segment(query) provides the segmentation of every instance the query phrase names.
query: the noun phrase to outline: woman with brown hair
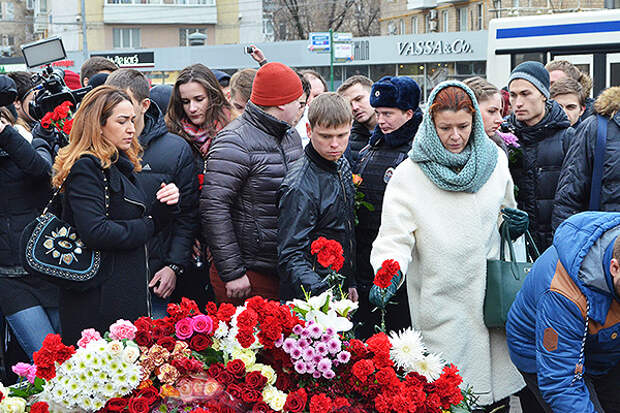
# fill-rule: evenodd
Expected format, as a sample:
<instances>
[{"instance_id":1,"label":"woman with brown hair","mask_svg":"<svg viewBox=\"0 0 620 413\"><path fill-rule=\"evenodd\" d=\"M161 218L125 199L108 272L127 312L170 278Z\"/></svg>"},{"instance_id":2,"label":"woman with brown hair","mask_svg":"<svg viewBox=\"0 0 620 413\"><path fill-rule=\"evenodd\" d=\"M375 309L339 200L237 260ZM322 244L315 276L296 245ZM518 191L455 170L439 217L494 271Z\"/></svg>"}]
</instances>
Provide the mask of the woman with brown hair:
<instances>
[{"instance_id":1,"label":"woman with brown hair","mask_svg":"<svg viewBox=\"0 0 620 413\"><path fill-rule=\"evenodd\" d=\"M225 96L215 76L210 69L201 64L194 64L183 69L174 85L165 118L169 131L182 137L187 140L192 148L196 164L200 191L203 185L208 152L212 141L217 133L229 123L237 114ZM205 241L199 238L201 230L197 224L195 235L196 240L193 250L193 254L195 262L194 268L186 271L182 280L175 291L175 298L186 296L195 300L200 304L206 304L206 300L212 298L209 292L206 297L201 293L205 287L204 282L209 279L208 272L209 265L202 265L206 260Z\"/></svg>"},{"instance_id":2,"label":"woman with brown hair","mask_svg":"<svg viewBox=\"0 0 620 413\"><path fill-rule=\"evenodd\" d=\"M62 219L73 227L86 247L102 252L102 264L93 286L85 291L62 289L60 295L60 315L63 338L68 342L76 342L84 328L93 327L102 333L119 318L132 320L150 313L148 282L149 278L145 242L170 218L179 198L178 188L172 183L164 184L157 194L158 203L153 206L150 216L146 216L146 196L137 184L135 173L141 170L139 155L141 148L135 135L134 119L135 115L131 99L125 92L110 86L100 86L89 93L82 102L74 117L68 145L60 150L54 164L53 186L64 191Z\"/></svg>"},{"instance_id":3,"label":"woman with brown hair","mask_svg":"<svg viewBox=\"0 0 620 413\"><path fill-rule=\"evenodd\" d=\"M508 404L508 397L522 388L525 384L509 358L504 329L489 329L484 325L483 308L486 285L486 259L498 257L500 244L498 226L501 210L516 207L507 158L487 136L475 95L465 84L458 82L443 82L434 89L429 98L429 108L418 130L408 157L395 170L386 188L379 232L372 249L371 262L376 272L386 259L395 259L403 272L395 277L384 297L375 287L371 290L370 301L383 308L402 283L406 285L413 328L420 332L430 352L441 354L445 360L458 366L466 384L473 387L482 411L489 412Z\"/></svg>"}]
</instances>

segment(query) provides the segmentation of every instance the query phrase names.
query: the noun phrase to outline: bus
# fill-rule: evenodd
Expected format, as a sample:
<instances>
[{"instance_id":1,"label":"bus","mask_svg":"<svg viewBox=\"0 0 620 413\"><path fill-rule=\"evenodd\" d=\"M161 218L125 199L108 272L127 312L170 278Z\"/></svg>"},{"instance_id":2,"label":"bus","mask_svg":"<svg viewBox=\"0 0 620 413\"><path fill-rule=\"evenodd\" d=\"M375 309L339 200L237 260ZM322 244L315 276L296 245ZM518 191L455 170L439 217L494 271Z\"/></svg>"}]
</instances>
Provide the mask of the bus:
<instances>
[{"instance_id":1,"label":"bus","mask_svg":"<svg viewBox=\"0 0 620 413\"><path fill-rule=\"evenodd\" d=\"M597 96L603 89L612 86L620 86L620 9L607 9L598 11L501 18L490 20L489 31L487 69L487 80L500 87L505 86L512 68L525 61L538 61L544 64L553 60L568 60L593 79L593 96Z\"/></svg>"}]
</instances>

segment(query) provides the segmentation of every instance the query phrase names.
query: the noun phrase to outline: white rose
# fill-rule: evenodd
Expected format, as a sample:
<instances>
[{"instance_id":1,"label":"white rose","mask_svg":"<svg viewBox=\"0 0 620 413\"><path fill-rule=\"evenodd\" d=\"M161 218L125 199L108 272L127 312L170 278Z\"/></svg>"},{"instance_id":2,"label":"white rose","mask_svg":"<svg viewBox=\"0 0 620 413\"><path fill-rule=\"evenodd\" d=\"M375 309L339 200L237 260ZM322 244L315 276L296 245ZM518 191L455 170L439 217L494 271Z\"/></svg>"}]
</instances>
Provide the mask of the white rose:
<instances>
[{"instance_id":1,"label":"white rose","mask_svg":"<svg viewBox=\"0 0 620 413\"><path fill-rule=\"evenodd\" d=\"M277 378L277 375L275 371L271 366L260 363L255 363L248 371L248 372L253 371L259 371L266 379L267 377L267 384L272 385L274 384Z\"/></svg>"},{"instance_id":2,"label":"white rose","mask_svg":"<svg viewBox=\"0 0 620 413\"><path fill-rule=\"evenodd\" d=\"M3 413L25 413L26 403L24 399L17 397L5 397L0 404L0 411Z\"/></svg>"},{"instance_id":3,"label":"white rose","mask_svg":"<svg viewBox=\"0 0 620 413\"><path fill-rule=\"evenodd\" d=\"M140 349L134 346L128 346L123 350L122 355L122 360L127 363L133 363L137 360L140 355Z\"/></svg>"},{"instance_id":4,"label":"white rose","mask_svg":"<svg viewBox=\"0 0 620 413\"><path fill-rule=\"evenodd\" d=\"M231 359L239 359L245 363L246 370L251 367L256 363L256 356L253 350L245 349L239 349L235 348L231 353Z\"/></svg>"},{"instance_id":5,"label":"white rose","mask_svg":"<svg viewBox=\"0 0 620 413\"><path fill-rule=\"evenodd\" d=\"M107 352L115 356L120 354L123 350L123 345L120 341L116 340L113 340L107 344Z\"/></svg>"},{"instance_id":6,"label":"white rose","mask_svg":"<svg viewBox=\"0 0 620 413\"><path fill-rule=\"evenodd\" d=\"M282 411L286 402L287 396L287 394L281 391L277 390L274 392L276 392L271 402L269 403L268 403L271 408L276 411Z\"/></svg>"}]
</instances>

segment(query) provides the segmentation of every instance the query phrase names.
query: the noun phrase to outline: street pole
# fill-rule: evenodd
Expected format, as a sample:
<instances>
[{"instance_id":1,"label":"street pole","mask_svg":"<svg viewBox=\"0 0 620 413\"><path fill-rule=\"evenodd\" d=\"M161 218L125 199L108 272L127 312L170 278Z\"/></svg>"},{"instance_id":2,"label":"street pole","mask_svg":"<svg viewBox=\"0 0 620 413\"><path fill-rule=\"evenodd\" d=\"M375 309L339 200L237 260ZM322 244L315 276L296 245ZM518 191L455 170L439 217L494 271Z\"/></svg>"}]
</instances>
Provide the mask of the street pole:
<instances>
[{"instance_id":1,"label":"street pole","mask_svg":"<svg viewBox=\"0 0 620 413\"><path fill-rule=\"evenodd\" d=\"M85 4L85 0L81 0L81 19L83 36L83 40L82 44L84 61L86 61L89 57L87 39L87 26L86 19Z\"/></svg>"},{"instance_id":2,"label":"street pole","mask_svg":"<svg viewBox=\"0 0 620 413\"><path fill-rule=\"evenodd\" d=\"M334 89L334 48L333 35L333 31L330 27L329 31L330 45L330 90L333 91Z\"/></svg>"}]
</instances>

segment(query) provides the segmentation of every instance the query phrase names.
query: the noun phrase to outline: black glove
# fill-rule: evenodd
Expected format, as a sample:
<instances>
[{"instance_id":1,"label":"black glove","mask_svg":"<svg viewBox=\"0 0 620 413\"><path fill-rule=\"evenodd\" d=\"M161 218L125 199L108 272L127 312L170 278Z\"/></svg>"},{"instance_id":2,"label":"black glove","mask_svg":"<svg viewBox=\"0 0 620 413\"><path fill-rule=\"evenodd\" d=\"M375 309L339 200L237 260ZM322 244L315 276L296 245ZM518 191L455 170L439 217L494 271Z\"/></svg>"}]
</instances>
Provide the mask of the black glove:
<instances>
[{"instance_id":1,"label":"black glove","mask_svg":"<svg viewBox=\"0 0 620 413\"><path fill-rule=\"evenodd\" d=\"M524 211L518 209L510 208L505 208L501 211L504 221L501 225L507 225L508 227L510 238L514 241L526 232L528 228L529 224L529 218L528 214ZM501 233L501 226L500 231Z\"/></svg>"}]
</instances>

